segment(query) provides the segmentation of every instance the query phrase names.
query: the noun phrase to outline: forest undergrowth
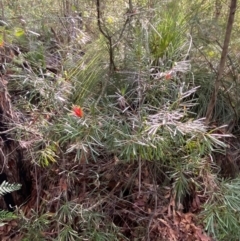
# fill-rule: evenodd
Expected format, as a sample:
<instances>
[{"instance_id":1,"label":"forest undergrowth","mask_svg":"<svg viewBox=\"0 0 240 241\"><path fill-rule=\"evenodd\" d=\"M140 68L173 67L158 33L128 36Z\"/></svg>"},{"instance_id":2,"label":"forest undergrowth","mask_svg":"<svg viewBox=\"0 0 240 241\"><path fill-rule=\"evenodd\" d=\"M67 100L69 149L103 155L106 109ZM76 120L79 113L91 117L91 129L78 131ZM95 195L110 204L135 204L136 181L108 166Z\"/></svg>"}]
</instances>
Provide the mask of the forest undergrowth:
<instances>
[{"instance_id":1,"label":"forest undergrowth","mask_svg":"<svg viewBox=\"0 0 240 241\"><path fill-rule=\"evenodd\" d=\"M240 21L237 15L233 27L232 40L229 46L214 109L210 121L206 122L206 117L217 80L229 12L227 1L161 1L89 1L20 1L12 3L3 0L0 22L0 146L1 180L0 191L0 234L1 240L34 240L149 241L188 241L239 240L240 234L239 122L238 38L237 27Z\"/></svg>"}]
</instances>

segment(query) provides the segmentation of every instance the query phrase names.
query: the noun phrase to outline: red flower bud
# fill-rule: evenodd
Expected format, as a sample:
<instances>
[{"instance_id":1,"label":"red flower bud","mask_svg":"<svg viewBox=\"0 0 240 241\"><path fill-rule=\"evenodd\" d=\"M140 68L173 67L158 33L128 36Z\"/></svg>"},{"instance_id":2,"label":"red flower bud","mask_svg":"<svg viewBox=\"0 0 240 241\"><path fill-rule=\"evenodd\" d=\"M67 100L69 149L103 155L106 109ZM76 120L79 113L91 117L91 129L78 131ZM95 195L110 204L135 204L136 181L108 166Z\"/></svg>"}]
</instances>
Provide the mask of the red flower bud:
<instances>
[{"instance_id":1,"label":"red flower bud","mask_svg":"<svg viewBox=\"0 0 240 241\"><path fill-rule=\"evenodd\" d=\"M83 111L81 107L79 106L73 106L72 111L73 109L73 114L78 117L82 118L84 114L83 115Z\"/></svg>"}]
</instances>

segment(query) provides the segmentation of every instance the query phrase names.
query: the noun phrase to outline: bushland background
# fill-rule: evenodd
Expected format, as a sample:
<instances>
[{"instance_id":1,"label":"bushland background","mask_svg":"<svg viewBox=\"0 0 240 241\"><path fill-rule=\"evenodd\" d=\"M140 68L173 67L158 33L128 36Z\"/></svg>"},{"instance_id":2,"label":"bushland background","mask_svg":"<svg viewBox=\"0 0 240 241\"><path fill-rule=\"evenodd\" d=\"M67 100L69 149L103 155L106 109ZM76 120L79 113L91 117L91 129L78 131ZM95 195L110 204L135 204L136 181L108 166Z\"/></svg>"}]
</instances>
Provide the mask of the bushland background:
<instances>
[{"instance_id":1,"label":"bushland background","mask_svg":"<svg viewBox=\"0 0 240 241\"><path fill-rule=\"evenodd\" d=\"M240 208L239 147L240 83L239 76L240 20L236 0L127 0L22 0L14 1L0 0L0 7L0 172L1 240L71 240L112 241L116 240L149 241L197 240L201 241L220 240L237 241L240 236Z\"/></svg>"}]
</instances>

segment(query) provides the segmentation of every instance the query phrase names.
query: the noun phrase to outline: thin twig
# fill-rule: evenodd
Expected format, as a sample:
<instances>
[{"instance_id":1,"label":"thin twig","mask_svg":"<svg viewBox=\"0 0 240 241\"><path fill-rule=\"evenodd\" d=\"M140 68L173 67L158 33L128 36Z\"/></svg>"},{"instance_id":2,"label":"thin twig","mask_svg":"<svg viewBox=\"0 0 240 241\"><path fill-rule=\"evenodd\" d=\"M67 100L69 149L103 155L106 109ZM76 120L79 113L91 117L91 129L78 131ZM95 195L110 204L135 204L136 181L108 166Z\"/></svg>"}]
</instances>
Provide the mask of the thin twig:
<instances>
[{"instance_id":1,"label":"thin twig","mask_svg":"<svg viewBox=\"0 0 240 241\"><path fill-rule=\"evenodd\" d=\"M139 162L138 160L139 168L139 173L138 180L139 178L138 183L138 197L140 197L141 193L141 169L142 171L141 166L141 159L139 156Z\"/></svg>"},{"instance_id":2,"label":"thin twig","mask_svg":"<svg viewBox=\"0 0 240 241\"><path fill-rule=\"evenodd\" d=\"M150 236L150 228L152 224L153 220L154 216L155 217L157 209L158 204L158 200L157 189L156 180L154 178L156 178L156 170L154 171L155 175L153 175L153 180L154 194L154 209L152 214L149 220L148 226L147 229L147 241L151 241Z\"/></svg>"}]
</instances>

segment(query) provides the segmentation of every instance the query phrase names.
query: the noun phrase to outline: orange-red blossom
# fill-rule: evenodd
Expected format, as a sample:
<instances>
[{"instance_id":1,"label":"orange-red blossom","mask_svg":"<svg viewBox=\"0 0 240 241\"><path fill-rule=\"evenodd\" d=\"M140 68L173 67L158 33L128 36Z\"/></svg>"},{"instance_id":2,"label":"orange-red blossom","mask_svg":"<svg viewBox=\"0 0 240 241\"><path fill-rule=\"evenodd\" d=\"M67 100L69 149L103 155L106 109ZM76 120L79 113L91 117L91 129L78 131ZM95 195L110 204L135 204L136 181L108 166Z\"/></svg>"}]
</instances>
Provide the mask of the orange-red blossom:
<instances>
[{"instance_id":1,"label":"orange-red blossom","mask_svg":"<svg viewBox=\"0 0 240 241\"><path fill-rule=\"evenodd\" d=\"M82 118L84 114L83 115L83 111L81 107L79 106L74 105L72 109L73 110L73 114L78 117Z\"/></svg>"}]
</instances>

